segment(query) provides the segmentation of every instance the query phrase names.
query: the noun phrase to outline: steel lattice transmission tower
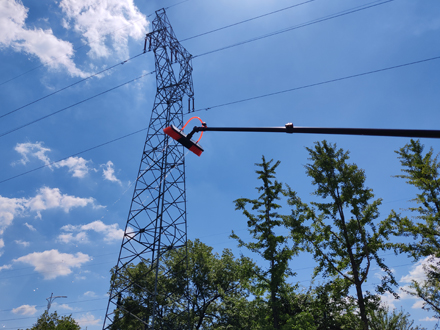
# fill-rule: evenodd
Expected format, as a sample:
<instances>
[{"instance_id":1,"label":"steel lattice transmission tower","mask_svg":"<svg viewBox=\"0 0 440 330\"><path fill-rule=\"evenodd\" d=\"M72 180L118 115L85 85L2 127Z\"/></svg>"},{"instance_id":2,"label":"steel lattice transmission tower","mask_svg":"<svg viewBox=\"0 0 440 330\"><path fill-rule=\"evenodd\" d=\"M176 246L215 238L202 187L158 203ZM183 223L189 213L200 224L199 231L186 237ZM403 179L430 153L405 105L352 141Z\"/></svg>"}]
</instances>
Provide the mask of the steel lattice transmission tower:
<instances>
[{"instance_id":1,"label":"steel lattice transmission tower","mask_svg":"<svg viewBox=\"0 0 440 330\"><path fill-rule=\"evenodd\" d=\"M170 292L164 281L174 275L164 262L171 253L181 255L180 268L186 268L186 254L187 232L184 147L163 133L163 129L171 125L183 127L183 111L184 97L188 99L188 111L194 110L191 55L178 41L169 22L164 9L156 11L156 18L152 21L153 31L146 36L145 51L154 51L157 90L139 170L118 261L113 273L109 300L103 329L125 329L130 324L135 324L135 329L182 329L186 327L183 315L189 311L184 289L187 284L181 283L174 287L174 293ZM132 270L140 271L141 276Z\"/></svg>"}]
</instances>

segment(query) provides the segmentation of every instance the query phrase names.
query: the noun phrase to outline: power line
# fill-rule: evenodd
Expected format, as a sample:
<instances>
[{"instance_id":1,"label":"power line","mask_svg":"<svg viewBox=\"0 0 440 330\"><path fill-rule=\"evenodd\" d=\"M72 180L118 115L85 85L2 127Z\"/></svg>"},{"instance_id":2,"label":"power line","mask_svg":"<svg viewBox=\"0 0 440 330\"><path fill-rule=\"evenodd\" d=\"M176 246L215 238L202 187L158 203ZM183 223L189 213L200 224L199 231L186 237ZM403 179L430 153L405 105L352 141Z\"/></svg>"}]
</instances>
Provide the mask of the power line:
<instances>
[{"instance_id":1,"label":"power line","mask_svg":"<svg viewBox=\"0 0 440 330\"><path fill-rule=\"evenodd\" d=\"M388 0L384 1L376 2L360 6L318 19L288 28L268 34L247 40L231 45L214 50L194 56L193 58L199 57L238 46L289 31L325 21L342 16L390 2L395 0ZM117 66L122 65L127 62L144 54L143 52L122 62L120 62L108 68L89 76L63 88L31 102L25 105L8 112L7 114L0 115L0 119L6 116L49 97L100 74L109 70ZM191 39L230 27L263 17L311 2L316 0L310 0L305 2L294 5L249 19L229 25L182 40L183 41ZM166 8L170 8L190 0L186 0L170 6Z\"/></svg>"},{"instance_id":2,"label":"power line","mask_svg":"<svg viewBox=\"0 0 440 330\"><path fill-rule=\"evenodd\" d=\"M14 77L0 83L0 87L1 86L10 82L33 71L40 68L44 66L44 64L41 64L37 66ZM190 0L185 0L178 3L177 3L164 8L167 9L168 9L179 5ZM80 49L86 46L87 45L82 45L73 49L75 51ZM153 15L155 13L151 13L151 14L145 16L148 17L149 17ZM113 32L116 31L118 30L113 30Z\"/></svg>"},{"instance_id":3,"label":"power line","mask_svg":"<svg viewBox=\"0 0 440 330\"><path fill-rule=\"evenodd\" d=\"M342 77L324 81L292 88L284 90L252 97L240 100L234 101L213 106L205 108L195 110L194 112L205 111L217 108L244 102L276 95L317 86L358 77L372 74L390 70L408 66L421 63L440 59L440 56L434 57L402 64L393 66L360 73Z\"/></svg>"},{"instance_id":4,"label":"power line","mask_svg":"<svg viewBox=\"0 0 440 330\"><path fill-rule=\"evenodd\" d=\"M335 14L326 16L322 18L314 20L277 31L261 36L250 39L237 43L200 54L193 57L195 58L210 54L238 46L266 38L297 29L319 23L336 18L364 10L381 5L391 2L396 0L385 0L387 1L382 1L378 3L376 2L346 10Z\"/></svg>"},{"instance_id":5,"label":"power line","mask_svg":"<svg viewBox=\"0 0 440 330\"><path fill-rule=\"evenodd\" d=\"M390 70L435 60L440 59L440 56L438 56L429 58L388 67L351 75L315 83L275 92L252 97L240 100L225 103L209 107L198 109L192 112L208 111L217 108L249 101L285 93L317 86L323 85L353 78ZM117 141L145 130L146 128L142 129L103 143L79 152L72 155L46 165L41 166L0 181L0 184L13 179L51 165L71 157L73 157ZM49 116L64 110L62 109L47 116ZM143 77L144 75L130 81L134 81ZM76 103L78 104L87 101L85 100ZM21 127L12 130L14 131L20 129ZM33 124L29 123L24 126L26 126ZM92 97L92 98L98 96L99 94ZM41 118L35 121L44 119ZM75 106L73 104L69 107ZM100 94L108 92L106 91ZM5 135L10 133L7 132ZM147 74L152 74L153 72ZM130 83L128 82L124 84ZM118 88L116 87L112 89Z\"/></svg>"},{"instance_id":6,"label":"power line","mask_svg":"<svg viewBox=\"0 0 440 330\"><path fill-rule=\"evenodd\" d=\"M49 94L33 101L13 110L10 111L2 115L0 115L0 119L4 117L29 106L40 101L56 94L73 86L83 82L89 79L112 69L120 65L122 65L146 53L141 53L129 58L126 60L113 65L105 69L95 73L89 76L69 85L64 87Z\"/></svg>"},{"instance_id":7,"label":"power line","mask_svg":"<svg viewBox=\"0 0 440 330\"><path fill-rule=\"evenodd\" d=\"M304 2L286 7L278 10L274 11L261 15L248 19L228 25L206 32L187 38L180 40L182 42L196 38L202 36L216 32L225 29L245 23L254 20L274 14L280 12L302 5L312 2L317 0L309 0Z\"/></svg>"},{"instance_id":8,"label":"power line","mask_svg":"<svg viewBox=\"0 0 440 330\"><path fill-rule=\"evenodd\" d=\"M77 156L87 152L104 146L117 141L131 136L141 132L147 130L147 128L143 128L141 129L136 131L122 136L109 141L103 143L89 148L58 160L49 163L22 173L6 179L0 181L0 184L13 179L19 177L23 175L28 174L43 168L52 166L53 165L68 159L68 158Z\"/></svg>"},{"instance_id":9,"label":"power line","mask_svg":"<svg viewBox=\"0 0 440 330\"><path fill-rule=\"evenodd\" d=\"M155 73L155 71L151 71L153 72L146 73L138 77L109 89L90 97L73 104L56 111L44 116L38 118L32 121L8 131L1 134L0 133L0 137L3 137L9 134L28 126L61 112L83 103L97 97L105 94L111 91L126 85L142 78L148 75Z\"/></svg>"}]
</instances>

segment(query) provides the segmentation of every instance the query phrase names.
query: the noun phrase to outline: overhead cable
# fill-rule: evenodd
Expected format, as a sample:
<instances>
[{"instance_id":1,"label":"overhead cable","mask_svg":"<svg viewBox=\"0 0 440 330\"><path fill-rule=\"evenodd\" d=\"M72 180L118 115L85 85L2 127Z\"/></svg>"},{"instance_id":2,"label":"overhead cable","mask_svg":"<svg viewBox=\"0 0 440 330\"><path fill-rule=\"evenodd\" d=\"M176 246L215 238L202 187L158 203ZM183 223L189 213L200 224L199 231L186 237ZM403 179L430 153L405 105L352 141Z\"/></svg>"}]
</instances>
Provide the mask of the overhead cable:
<instances>
[{"instance_id":1,"label":"overhead cable","mask_svg":"<svg viewBox=\"0 0 440 330\"><path fill-rule=\"evenodd\" d=\"M372 74L390 70L413 65L440 59L440 56L433 57L388 67L342 77L323 81L311 84L296 87L284 90L261 95L248 98L244 99L225 103L209 107L198 109L193 112L206 111L217 108L262 98L272 96L279 94L285 93L331 83L335 82ZM26 174L30 173L66 159L70 157L73 157L92 150L117 141L130 136L138 133L147 129L146 127L142 129L125 135L120 137L95 146L87 149L46 165L44 165L0 181L0 184ZM135 78L133 81L142 77ZM188 114L192 114L192 112Z\"/></svg>"},{"instance_id":2,"label":"overhead cable","mask_svg":"<svg viewBox=\"0 0 440 330\"><path fill-rule=\"evenodd\" d=\"M366 9L389 2L393 1L395 0L388 0L386 1L380 1L360 6L318 19L281 30L273 32L269 34L244 41L194 56L193 58L199 57L238 46L272 36L289 31L321 22ZM120 62L106 69L96 73L79 81L31 102L27 104L2 115L0 115L0 119L26 107L58 93L75 85L85 81L92 77L96 76L117 66L125 63L144 54L143 52L122 62ZM207 32L188 38L181 40L183 41L195 38L240 24L266 16L282 11L311 2L316 0L310 0L305 2L304 2L262 15L226 26L224 27ZM189 0L186 0L170 6L168 8L178 5ZM151 14L146 17L152 16Z\"/></svg>"},{"instance_id":3,"label":"overhead cable","mask_svg":"<svg viewBox=\"0 0 440 330\"><path fill-rule=\"evenodd\" d=\"M274 14L280 12L296 7L312 2L317 0L309 0L304 2L293 5L274 11L261 15L248 19L228 25L206 32L190 37L180 40L180 42L182 42L196 38L202 36L216 32L225 29L245 23L254 20Z\"/></svg>"},{"instance_id":4,"label":"overhead cable","mask_svg":"<svg viewBox=\"0 0 440 330\"><path fill-rule=\"evenodd\" d=\"M56 111L44 116L38 118L32 121L0 134L0 138L5 136L18 130L33 124L61 112L71 108L75 106L90 100L97 97L105 94L111 91L126 85L142 78L148 75L155 73L155 71L153 71L144 74L138 77L121 84L109 89L85 99L68 106Z\"/></svg>"},{"instance_id":5,"label":"overhead cable","mask_svg":"<svg viewBox=\"0 0 440 330\"><path fill-rule=\"evenodd\" d=\"M89 76L69 85L62 88L33 101L13 110L10 111L4 114L0 115L0 119L15 112L20 110L40 101L56 94L73 86L83 82L93 77L97 76L118 66L126 63L146 53L143 52L141 53L129 58L126 60L113 65L105 69L95 73Z\"/></svg>"},{"instance_id":6,"label":"overhead cable","mask_svg":"<svg viewBox=\"0 0 440 330\"><path fill-rule=\"evenodd\" d=\"M210 54L231 48L266 38L297 29L315 24L336 18L357 12L388 3L396 0L386 0L384 1L376 2L361 6L357 7L334 14L330 15L304 23L290 27L257 37L250 39L237 43L214 50L210 51L192 57L195 58Z\"/></svg>"},{"instance_id":7,"label":"overhead cable","mask_svg":"<svg viewBox=\"0 0 440 330\"><path fill-rule=\"evenodd\" d=\"M221 104L209 107L194 110L194 112L205 111L217 108L235 104L257 99L263 98L271 96L280 94L308 88L326 84L358 77L395 69L412 65L440 59L440 56L434 57L402 64L388 67L369 71L364 72L347 76L337 78L323 81L311 84L305 85L284 90L270 93L239 100Z\"/></svg>"}]
</instances>

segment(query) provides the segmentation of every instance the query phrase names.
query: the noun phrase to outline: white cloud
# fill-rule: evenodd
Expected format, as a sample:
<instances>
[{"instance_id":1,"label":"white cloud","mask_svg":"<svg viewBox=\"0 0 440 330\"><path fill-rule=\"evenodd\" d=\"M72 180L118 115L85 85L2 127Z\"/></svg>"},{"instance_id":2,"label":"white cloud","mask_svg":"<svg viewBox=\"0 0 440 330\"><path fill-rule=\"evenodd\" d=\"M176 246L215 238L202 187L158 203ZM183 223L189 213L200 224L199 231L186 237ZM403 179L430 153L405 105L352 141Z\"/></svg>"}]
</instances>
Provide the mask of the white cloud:
<instances>
[{"instance_id":1,"label":"white cloud","mask_svg":"<svg viewBox=\"0 0 440 330\"><path fill-rule=\"evenodd\" d=\"M0 3L0 46L9 47L18 52L24 52L31 55L37 56L42 63L51 69L66 69L71 76L75 76L86 77L85 73L78 69L73 61L74 52L72 44L68 42L55 37L51 29L44 30L35 28L29 29L25 23L28 13L28 8L24 7L20 0L2 0Z\"/></svg>"},{"instance_id":2,"label":"white cloud","mask_svg":"<svg viewBox=\"0 0 440 330\"><path fill-rule=\"evenodd\" d=\"M54 279L59 276L65 276L72 273L72 268L80 268L85 263L91 260L91 257L86 254L79 252L74 255L72 254L61 253L57 250L53 249L42 252L35 252L13 260L15 262L22 262L34 266L34 270L38 272L44 276L44 279Z\"/></svg>"},{"instance_id":3,"label":"white cloud","mask_svg":"<svg viewBox=\"0 0 440 330\"><path fill-rule=\"evenodd\" d=\"M37 312L36 307L36 305L22 305L22 306L12 309L12 311L14 314L27 315L33 315Z\"/></svg>"},{"instance_id":4,"label":"white cloud","mask_svg":"<svg viewBox=\"0 0 440 330\"><path fill-rule=\"evenodd\" d=\"M15 217L28 215L29 212L36 212L37 217L41 218L41 212L50 209L61 209L65 212L68 213L72 208L83 207L90 205L94 208L98 208L103 207L95 204L95 200L92 198L82 198L64 194L62 194L58 188L42 187L39 190L35 196L31 198L9 198L0 196L0 235L3 235L5 229L11 225ZM31 230L35 232L35 228L31 225L27 223L23 224Z\"/></svg>"},{"instance_id":5,"label":"white cloud","mask_svg":"<svg viewBox=\"0 0 440 330\"><path fill-rule=\"evenodd\" d=\"M90 168L88 166L89 161L81 157L70 157L66 159L53 163L47 154L51 149L43 147L42 142L31 143L30 142L26 143L19 143L15 146L14 150L20 154L22 158L11 165L15 165L19 163L25 165L30 161L29 157L36 158L41 161L50 168L59 168L66 167L68 168L68 172L72 173L73 178L74 177L82 178L89 172Z\"/></svg>"},{"instance_id":6,"label":"white cloud","mask_svg":"<svg viewBox=\"0 0 440 330\"><path fill-rule=\"evenodd\" d=\"M145 37L146 29L148 25L146 18L138 9L134 4L133 0L111 0L101 1L79 0L61 0L60 7L66 15L64 23L64 28L70 28L72 22L74 30L81 34L90 47L89 55L94 58L107 57L111 54L109 47L109 42L119 57L128 57L128 39L140 40Z\"/></svg>"},{"instance_id":7,"label":"white cloud","mask_svg":"<svg viewBox=\"0 0 440 330\"><path fill-rule=\"evenodd\" d=\"M54 188L44 187L40 188L38 194L34 197L26 201L26 207L31 211L37 212L39 216L41 211L50 209L61 208L67 213L73 208L78 207L84 207L90 204L94 206L94 198L82 198L69 195L61 193L59 188Z\"/></svg>"},{"instance_id":8,"label":"white cloud","mask_svg":"<svg viewBox=\"0 0 440 330\"><path fill-rule=\"evenodd\" d=\"M75 235L74 235L71 233L60 234L57 239L59 241L63 243L84 243L88 242L87 234L85 232L81 232Z\"/></svg>"},{"instance_id":9,"label":"white cloud","mask_svg":"<svg viewBox=\"0 0 440 330\"><path fill-rule=\"evenodd\" d=\"M113 167L114 164L110 161L109 161L104 165L101 166L105 166L107 167L103 169L103 175L104 179L108 180L112 182L117 182L120 184L122 184L120 180L116 178L115 174L114 176L115 171Z\"/></svg>"},{"instance_id":10,"label":"white cloud","mask_svg":"<svg viewBox=\"0 0 440 330\"><path fill-rule=\"evenodd\" d=\"M89 297L97 297L96 293L92 291L88 291L84 293L84 296Z\"/></svg>"},{"instance_id":11,"label":"white cloud","mask_svg":"<svg viewBox=\"0 0 440 330\"><path fill-rule=\"evenodd\" d=\"M24 165L29 162L29 156L34 157L42 161L45 165L50 166L50 160L46 153L51 151L50 149L42 146L42 142L31 143L19 143L15 146L14 150L18 152L22 157L21 159L13 164L16 164L18 161Z\"/></svg>"},{"instance_id":12,"label":"white cloud","mask_svg":"<svg viewBox=\"0 0 440 330\"><path fill-rule=\"evenodd\" d=\"M4 266L0 266L0 271L4 270L5 268L6 270L12 268L12 265L2 265Z\"/></svg>"},{"instance_id":13,"label":"white cloud","mask_svg":"<svg viewBox=\"0 0 440 330\"><path fill-rule=\"evenodd\" d=\"M36 231L36 229L30 224L27 223L27 221L24 225L30 230L32 231Z\"/></svg>"},{"instance_id":14,"label":"white cloud","mask_svg":"<svg viewBox=\"0 0 440 330\"><path fill-rule=\"evenodd\" d=\"M58 236L58 240L65 243L76 242L86 242L87 240L86 231L93 231L104 235L104 241L110 242L116 240L122 239L124 232L122 229L120 229L118 224L105 225L101 220L97 220L88 224L75 226L71 225L66 225L61 228L62 231L69 232L79 232L76 236L72 233L65 233Z\"/></svg>"},{"instance_id":15,"label":"white cloud","mask_svg":"<svg viewBox=\"0 0 440 330\"><path fill-rule=\"evenodd\" d=\"M425 282L426 278L426 274L424 268L425 267L431 265L435 265L439 263L440 263L440 258L435 258L431 256L429 256L417 262L410 271L408 275L403 276L400 280L401 282L406 283L412 283L413 280L418 282L421 283Z\"/></svg>"},{"instance_id":16,"label":"white cloud","mask_svg":"<svg viewBox=\"0 0 440 330\"><path fill-rule=\"evenodd\" d=\"M89 167L87 165L88 161L81 157L69 157L68 159L64 160L61 161L54 164L54 167L60 168L61 167L68 167L68 171L72 173L73 173L73 177L83 178L89 171Z\"/></svg>"},{"instance_id":17,"label":"white cloud","mask_svg":"<svg viewBox=\"0 0 440 330\"><path fill-rule=\"evenodd\" d=\"M438 321L438 319L434 317L426 317L423 319L419 319L419 321L429 321L427 322L431 321L434 322Z\"/></svg>"},{"instance_id":18,"label":"white cloud","mask_svg":"<svg viewBox=\"0 0 440 330\"><path fill-rule=\"evenodd\" d=\"M30 243L25 241L19 240L18 240L13 241L17 244L22 245L23 247L27 247L31 244Z\"/></svg>"},{"instance_id":19,"label":"white cloud","mask_svg":"<svg viewBox=\"0 0 440 330\"><path fill-rule=\"evenodd\" d=\"M20 198L9 198L0 196L0 235L2 235L5 229L11 225L14 218L19 215L23 213L25 209L24 203L26 202L26 199Z\"/></svg>"},{"instance_id":20,"label":"white cloud","mask_svg":"<svg viewBox=\"0 0 440 330\"><path fill-rule=\"evenodd\" d=\"M89 313L85 314L80 317L81 318L75 319L80 326L82 327L87 326L96 325L101 323L101 319L96 319L95 316Z\"/></svg>"},{"instance_id":21,"label":"white cloud","mask_svg":"<svg viewBox=\"0 0 440 330\"><path fill-rule=\"evenodd\" d=\"M396 308L395 304L394 303L396 300L392 294L388 292L386 292L386 293L380 296L381 304L382 305L385 307L389 307L391 310Z\"/></svg>"},{"instance_id":22,"label":"white cloud","mask_svg":"<svg viewBox=\"0 0 440 330\"><path fill-rule=\"evenodd\" d=\"M421 300L417 300L411 307L413 309L419 309L423 308L425 304L423 300L419 299Z\"/></svg>"}]
</instances>

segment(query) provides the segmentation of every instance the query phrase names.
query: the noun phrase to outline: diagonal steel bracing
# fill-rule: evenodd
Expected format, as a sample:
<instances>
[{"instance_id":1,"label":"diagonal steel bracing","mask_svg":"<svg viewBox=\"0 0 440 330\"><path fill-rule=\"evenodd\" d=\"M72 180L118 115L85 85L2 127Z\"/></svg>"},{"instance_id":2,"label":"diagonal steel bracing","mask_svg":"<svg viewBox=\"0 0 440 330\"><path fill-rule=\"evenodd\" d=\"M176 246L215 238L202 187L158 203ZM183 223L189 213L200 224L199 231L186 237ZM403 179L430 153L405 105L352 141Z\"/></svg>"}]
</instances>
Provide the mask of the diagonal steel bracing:
<instances>
[{"instance_id":1,"label":"diagonal steel bracing","mask_svg":"<svg viewBox=\"0 0 440 330\"><path fill-rule=\"evenodd\" d=\"M186 325L184 314L189 311L183 290L181 296L166 292L165 280L174 274L163 261L167 259L169 253L183 252L178 254L182 258L178 263L186 264L187 221L186 214L185 163L183 146L163 133L163 129L171 125L183 127L183 110L184 98L188 98L188 111L194 107L193 94L191 55L180 44L175 36L164 9L156 11L156 17L153 22L153 32L146 35L145 50L154 52L155 60L157 90L141 161L118 260L113 272L109 300L103 329L185 329Z\"/></svg>"}]
</instances>

